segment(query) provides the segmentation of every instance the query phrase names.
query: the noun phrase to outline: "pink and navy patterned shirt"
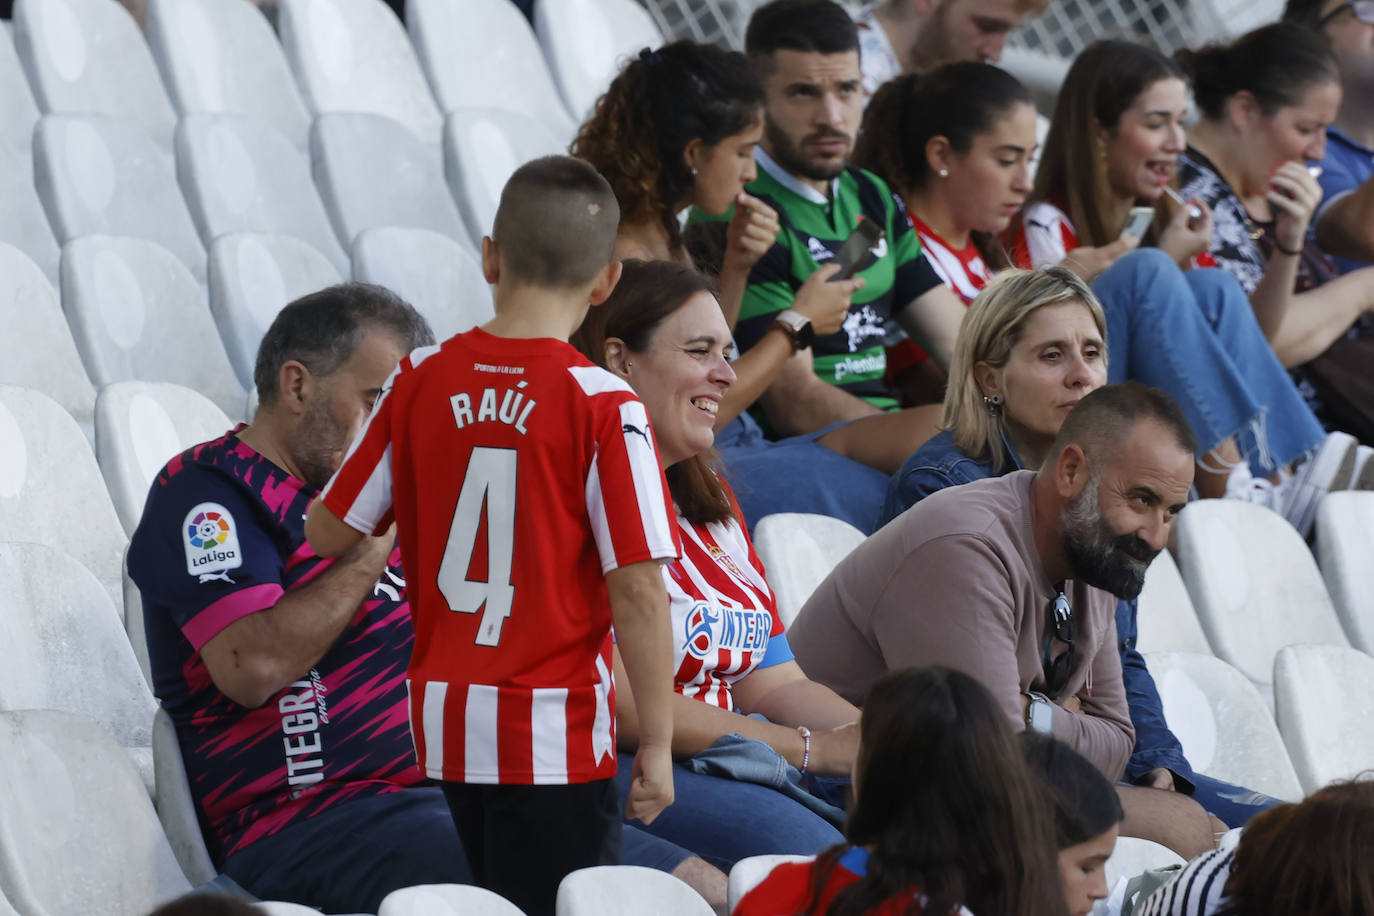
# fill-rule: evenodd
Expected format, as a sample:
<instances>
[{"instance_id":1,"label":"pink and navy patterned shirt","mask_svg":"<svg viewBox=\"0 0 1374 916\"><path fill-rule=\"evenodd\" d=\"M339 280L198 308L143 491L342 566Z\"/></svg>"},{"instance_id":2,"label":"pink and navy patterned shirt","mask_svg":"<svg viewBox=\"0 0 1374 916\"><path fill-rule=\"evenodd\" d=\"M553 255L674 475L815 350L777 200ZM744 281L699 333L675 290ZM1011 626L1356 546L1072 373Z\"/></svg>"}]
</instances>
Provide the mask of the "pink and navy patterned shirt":
<instances>
[{"instance_id":1,"label":"pink and navy patterned shirt","mask_svg":"<svg viewBox=\"0 0 1374 916\"><path fill-rule=\"evenodd\" d=\"M312 669L256 710L243 707L219 693L200 655L201 648L234 621L271 607L285 594L314 580L336 561L315 556L305 541L304 514L317 491L264 458L236 437L242 425L219 439L193 447L170 461L154 483L128 555L129 573L141 590L154 691L175 723L193 795L211 831L212 856L221 861L261 839L344 801L394 791L425 782L416 764L408 724L405 675L414 637L398 550L393 551L388 567L339 639Z\"/></svg>"}]
</instances>

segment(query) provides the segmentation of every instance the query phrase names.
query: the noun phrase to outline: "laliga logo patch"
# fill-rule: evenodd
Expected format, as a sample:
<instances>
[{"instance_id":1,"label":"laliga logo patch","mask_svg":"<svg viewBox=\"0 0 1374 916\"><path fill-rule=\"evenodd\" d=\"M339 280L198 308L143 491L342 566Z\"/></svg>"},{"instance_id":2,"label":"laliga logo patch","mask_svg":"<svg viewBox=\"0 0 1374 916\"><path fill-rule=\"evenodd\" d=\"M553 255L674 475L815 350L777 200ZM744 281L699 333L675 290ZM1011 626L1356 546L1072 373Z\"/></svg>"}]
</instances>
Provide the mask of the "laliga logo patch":
<instances>
[{"instance_id":1,"label":"laliga logo patch","mask_svg":"<svg viewBox=\"0 0 1374 916\"><path fill-rule=\"evenodd\" d=\"M183 538L189 574L198 576L201 583L217 579L233 584L233 580L227 575L227 571L242 566L242 558L236 525L231 514L220 504L208 502L197 505L187 515L183 527Z\"/></svg>"}]
</instances>

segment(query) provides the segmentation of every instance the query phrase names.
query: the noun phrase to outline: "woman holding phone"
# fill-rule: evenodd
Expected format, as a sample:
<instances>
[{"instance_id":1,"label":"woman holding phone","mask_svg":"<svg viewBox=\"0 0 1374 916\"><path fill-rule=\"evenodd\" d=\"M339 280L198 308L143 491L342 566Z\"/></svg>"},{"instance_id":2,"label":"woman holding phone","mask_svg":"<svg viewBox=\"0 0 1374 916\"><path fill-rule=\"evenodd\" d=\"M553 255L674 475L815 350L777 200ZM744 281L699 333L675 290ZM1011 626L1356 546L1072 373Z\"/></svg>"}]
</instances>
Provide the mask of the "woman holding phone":
<instances>
[{"instance_id":1,"label":"woman holding phone","mask_svg":"<svg viewBox=\"0 0 1374 916\"><path fill-rule=\"evenodd\" d=\"M1266 477L1325 444L1326 436L1270 350L1237 283L1219 270L1182 271L1169 255L1148 248L1117 256L1091 283L1105 313L1104 337L1110 350L1110 381L1133 379L1170 391L1183 407L1203 449L1198 458L1197 488L1203 497L1244 496L1278 508L1300 528L1310 527L1321 488L1316 469L1339 465L1350 442L1334 439L1302 478L1276 489ZM923 76L906 75L885 85L869 104L855 162L885 177L906 201L927 257L948 285L967 303L1009 259L997 236L1011 225L1033 188L1028 168L1035 149L1034 112L1028 91L1010 75L992 65L957 62ZM1147 51L1157 71L1141 66L1143 82L1173 72L1168 60ZM882 520L895 511L890 498Z\"/></svg>"}]
</instances>

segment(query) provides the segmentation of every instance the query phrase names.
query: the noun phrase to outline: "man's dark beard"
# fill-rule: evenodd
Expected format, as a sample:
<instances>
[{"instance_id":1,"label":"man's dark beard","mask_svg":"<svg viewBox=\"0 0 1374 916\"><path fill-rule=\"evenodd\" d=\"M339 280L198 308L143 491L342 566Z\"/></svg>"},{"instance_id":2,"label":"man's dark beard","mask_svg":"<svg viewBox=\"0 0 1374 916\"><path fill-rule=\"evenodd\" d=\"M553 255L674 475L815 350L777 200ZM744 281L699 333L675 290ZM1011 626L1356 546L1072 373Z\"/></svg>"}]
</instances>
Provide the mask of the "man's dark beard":
<instances>
[{"instance_id":1,"label":"man's dark beard","mask_svg":"<svg viewBox=\"0 0 1374 916\"><path fill-rule=\"evenodd\" d=\"M819 181L828 181L837 177L842 173L847 161L833 166L825 166L805 160L799 148L793 145L791 140L780 128L765 119L765 139L769 154L779 166L790 173L807 179ZM804 139L821 139L831 137L842 138L852 143L852 138L840 131L824 128L809 135Z\"/></svg>"},{"instance_id":2,"label":"man's dark beard","mask_svg":"<svg viewBox=\"0 0 1374 916\"><path fill-rule=\"evenodd\" d=\"M1061 511L1059 522L1061 545L1075 580L1107 591L1120 599L1129 600L1138 597L1143 586L1146 569L1158 552L1133 534L1115 534L1101 516L1098 494L1098 479L1094 474L1081 493Z\"/></svg>"},{"instance_id":3,"label":"man's dark beard","mask_svg":"<svg viewBox=\"0 0 1374 916\"><path fill-rule=\"evenodd\" d=\"M288 443L292 459L305 482L316 489L323 489L334 473L336 461L342 450L347 448L350 443L346 441L346 432L330 413L325 398L321 397L309 404L303 417L289 438Z\"/></svg>"}]
</instances>

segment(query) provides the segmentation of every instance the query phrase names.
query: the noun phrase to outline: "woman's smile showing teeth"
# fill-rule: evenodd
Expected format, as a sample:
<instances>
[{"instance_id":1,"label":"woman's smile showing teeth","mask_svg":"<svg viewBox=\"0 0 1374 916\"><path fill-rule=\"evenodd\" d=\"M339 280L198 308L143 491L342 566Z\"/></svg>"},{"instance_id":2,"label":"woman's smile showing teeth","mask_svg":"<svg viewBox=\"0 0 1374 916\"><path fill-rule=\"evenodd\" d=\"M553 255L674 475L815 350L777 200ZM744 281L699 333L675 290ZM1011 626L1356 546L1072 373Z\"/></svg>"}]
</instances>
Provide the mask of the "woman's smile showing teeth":
<instances>
[{"instance_id":1,"label":"woman's smile showing teeth","mask_svg":"<svg viewBox=\"0 0 1374 916\"><path fill-rule=\"evenodd\" d=\"M711 399L703 397L692 398L691 402L694 406L713 416L717 414L719 407L718 403Z\"/></svg>"}]
</instances>

